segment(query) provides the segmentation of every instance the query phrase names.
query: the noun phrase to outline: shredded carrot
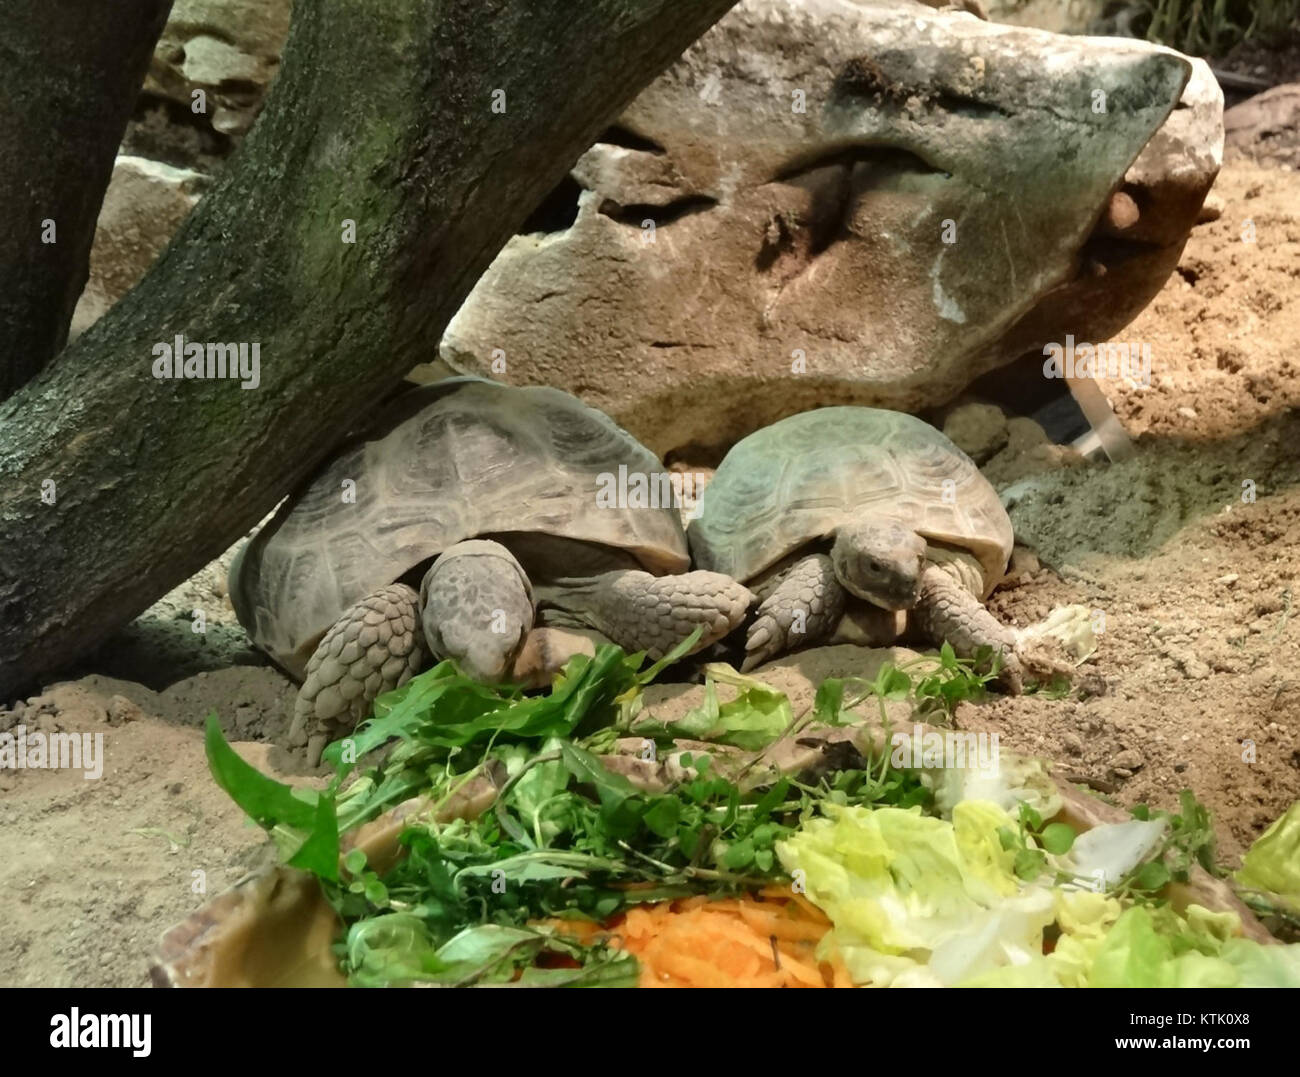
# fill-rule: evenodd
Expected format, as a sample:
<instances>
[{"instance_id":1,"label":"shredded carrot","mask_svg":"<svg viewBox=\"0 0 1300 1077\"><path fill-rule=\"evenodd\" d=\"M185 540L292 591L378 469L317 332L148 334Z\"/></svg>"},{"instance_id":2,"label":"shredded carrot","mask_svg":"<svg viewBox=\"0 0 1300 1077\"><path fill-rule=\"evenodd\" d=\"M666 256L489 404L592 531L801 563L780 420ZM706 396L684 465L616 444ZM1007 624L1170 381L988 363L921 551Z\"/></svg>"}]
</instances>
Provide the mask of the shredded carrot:
<instances>
[{"instance_id":1,"label":"shredded carrot","mask_svg":"<svg viewBox=\"0 0 1300 1077\"><path fill-rule=\"evenodd\" d=\"M816 950L831 926L823 913L806 898L775 887L758 895L711 900L704 895L668 902L635 906L603 926L581 921L551 920L546 925L586 943L600 936L635 955L641 964L640 987L851 987L848 971L835 953L819 957Z\"/></svg>"},{"instance_id":2,"label":"shredded carrot","mask_svg":"<svg viewBox=\"0 0 1300 1077\"><path fill-rule=\"evenodd\" d=\"M852 987L848 971L836 953L818 956L817 949L831 927L826 915L805 897L780 888L768 888L756 895L714 899L704 895L667 902L634 906L604 925L582 920L547 920L543 924L586 945L602 938L634 954L641 964L640 987Z\"/></svg>"}]
</instances>

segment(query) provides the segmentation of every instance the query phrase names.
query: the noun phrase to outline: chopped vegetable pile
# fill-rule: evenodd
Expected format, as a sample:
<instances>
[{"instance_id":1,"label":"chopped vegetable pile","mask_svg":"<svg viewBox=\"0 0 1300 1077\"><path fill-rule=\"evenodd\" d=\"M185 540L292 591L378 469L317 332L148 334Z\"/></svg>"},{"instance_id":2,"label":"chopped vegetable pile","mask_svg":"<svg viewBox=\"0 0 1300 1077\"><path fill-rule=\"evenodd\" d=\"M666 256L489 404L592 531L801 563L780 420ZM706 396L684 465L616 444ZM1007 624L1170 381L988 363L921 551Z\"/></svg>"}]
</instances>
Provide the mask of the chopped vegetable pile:
<instances>
[{"instance_id":1,"label":"chopped vegetable pile","mask_svg":"<svg viewBox=\"0 0 1300 1077\"><path fill-rule=\"evenodd\" d=\"M640 969L639 987L769 987L820 988L853 986L843 963L836 955L818 956L819 945L832 927L822 912L809 901L782 889L768 888L759 894L720 899L704 895L637 906L603 925L592 921L556 920L537 924L590 945L600 940L636 956Z\"/></svg>"},{"instance_id":2,"label":"chopped vegetable pile","mask_svg":"<svg viewBox=\"0 0 1300 1077\"><path fill-rule=\"evenodd\" d=\"M1008 986L1300 985L1300 945L1263 946L1240 937L1238 916L1191 906L1177 913L1163 893L1199 866L1213 867L1212 831L1203 809L1187 794L1178 816L1139 811L1133 820L1076 833L1062 822L1056 786L1040 763L1003 753L998 769L890 765L890 753L868 737L827 737L845 726L863 727L862 702L892 700L906 700L929 721L949 721L959 700L979 696L989 678L945 649L922 669L885 667L873 681L826 681L809 715L793 715L786 697L761 681L712 665L702 706L671 723L643 713L642 688L694 641L643 672L642 659L608 645L572 661L546 696L474 683L446 661L376 703L376 717L325 752L338 773L325 791L291 789L242 762L209 719L206 744L214 778L253 819L272 833L287 863L314 873L344 926L336 955L353 985L775 986L1004 985ZM1239 879L1265 911L1300 908L1294 852L1300 834L1295 807L1250 852ZM341 856L341 837L414 796L424 799L405 819L398 856L368 861L364 840ZM780 774L765 754L780 747L806 754L794 772ZM399 741L376 766L358 764L395 737Z\"/></svg>"}]
</instances>

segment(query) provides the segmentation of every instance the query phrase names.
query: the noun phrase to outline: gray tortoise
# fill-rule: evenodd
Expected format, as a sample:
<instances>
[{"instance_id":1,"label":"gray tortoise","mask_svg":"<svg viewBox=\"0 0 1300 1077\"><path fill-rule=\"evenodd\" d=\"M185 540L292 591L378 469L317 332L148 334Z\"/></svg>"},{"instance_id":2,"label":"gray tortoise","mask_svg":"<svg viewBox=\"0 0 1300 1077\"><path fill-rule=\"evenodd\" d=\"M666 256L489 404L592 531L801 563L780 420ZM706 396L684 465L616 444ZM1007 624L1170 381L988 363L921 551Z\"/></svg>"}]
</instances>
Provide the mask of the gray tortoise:
<instances>
[{"instance_id":1,"label":"gray tortoise","mask_svg":"<svg viewBox=\"0 0 1300 1077\"><path fill-rule=\"evenodd\" d=\"M853 596L886 611L908 610L912 627L933 642L949 641L958 654L970 656L981 644L1002 651L1007 682L1018 691L1022 672L1015 631L1000 624L981 604L1003 575L1013 546L1013 528L997 494L968 457L937 430L908 414L862 407L829 407L792 416L752 434L732 447L706 489L689 537L696 565L751 584L761 603L747 636L745 669L790 649L832 638Z\"/></svg>"},{"instance_id":2,"label":"gray tortoise","mask_svg":"<svg viewBox=\"0 0 1300 1077\"><path fill-rule=\"evenodd\" d=\"M753 594L726 575L690 571L686 539L676 509L601 507L598 476L619 470L652 474L662 467L654 455L603 414L558 389L510 387L479 379L457 378L407 392L386 404L377 426L341 449L242 549L231 568L230 593L237 615L255 643L302 683L290 735L290 746L304 746L314 766L324 745L368 715L374 699L441 657L454 657L466 673L488 682L508 679L541 609L548 622L591 627L623 647L659 657L701 626L699 649L726 635L743 620Z\"/></svg>"}]
</instances>

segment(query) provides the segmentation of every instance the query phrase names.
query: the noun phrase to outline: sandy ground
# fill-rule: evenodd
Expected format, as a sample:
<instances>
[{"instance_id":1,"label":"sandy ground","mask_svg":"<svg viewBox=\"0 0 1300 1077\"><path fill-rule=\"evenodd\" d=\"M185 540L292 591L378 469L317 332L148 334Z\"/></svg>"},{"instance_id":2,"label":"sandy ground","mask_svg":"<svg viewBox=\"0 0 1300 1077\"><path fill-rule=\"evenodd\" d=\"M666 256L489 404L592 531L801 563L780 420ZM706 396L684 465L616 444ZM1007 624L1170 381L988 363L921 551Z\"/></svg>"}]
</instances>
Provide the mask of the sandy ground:
<instances>
[{"instance_id":1,"label":"sandy ground","mask_svg":"<svg viewBox=\"0 0 1300 1077\"><path fill-rule=\"evenodd\" d=\"M1235 161L1226 168L1215 190L1225 202L1223 217L1194 230L1177 273L1123 338L1153 344L1153 386L1106 385L1117 414L1137 440L1137 456L1124 464L1059 467L1062 453L1029 450L1016 460L994 460L999 479L1021 483L1013 517L1019 539L1035 549L1039 563L1014 576L990 603L999 617L1024 625L1064 602L1082 602L1106 616L1100 647L1081 681L1097 694L1060 699L1032 696L961 708L963 726L999 730L1006 746L1045 755L1109 791L1117 802L1176 806L1178 789L1189 787L1213 810L1227 864L1300 792L1300 418L1300 173ZM7 927L0 935L0 985L145 985L150 953L162 931L264 861L267 847L206 774L200 727L206 713L215 712L245 758L285 774L299 769L270 743L282 733L293 687L249 649L230 612L220 568L209 568L100 650L70 683L0 714L0 726L104 732L105 770L97 782L70 771L0 771L0 895ZM207 633L190 631L195 608L205 610ZM1246 220L1254 222L1255 243L1241 240ZM1243 483L1253 484L1255 501L1243 501Z\"/></svg>"},{"instance_id":2,"label":"sandy ground","mask_svg":"<svg viewBox=\"0 0 1300 1077\"><path fill-rule=\"evenodd\" d=\"M1088 700L1004 699L958 716L973 728L998 728L1009 746L1046 754L1113 791L1117 801L1176 807L1178 789L1191 788L1214 811L1223 859L1229 864L1300 792L1300 486L1300 172L1258 166L1232 153L1213 191L1226 205L1219 220L1196 227L1169 283L1122 337L1152 344L1152 385L1146 389L1115 381L1103 384L1112 405L1137 444L1137 456L1120 464L1074 467L1031 478L1012 515L1018 540L1035 548L1044 569L995 595L990 606L1006 619L1026 625L1063 602L1082 602L1104 614L1105 630L1093 668L1105 692Z\"/></svg>"}]
</instances>

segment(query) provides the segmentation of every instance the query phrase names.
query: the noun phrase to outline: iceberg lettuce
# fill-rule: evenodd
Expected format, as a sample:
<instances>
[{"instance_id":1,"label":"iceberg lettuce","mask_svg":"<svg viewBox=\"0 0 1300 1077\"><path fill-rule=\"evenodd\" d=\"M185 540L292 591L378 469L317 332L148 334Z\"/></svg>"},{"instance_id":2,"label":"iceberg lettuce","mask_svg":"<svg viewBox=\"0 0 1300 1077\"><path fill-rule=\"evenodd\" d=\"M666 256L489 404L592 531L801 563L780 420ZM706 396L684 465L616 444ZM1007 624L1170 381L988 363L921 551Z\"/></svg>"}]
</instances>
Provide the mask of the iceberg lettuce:
<instances>
[{"instance_id":1,"label":"iceberg lettuce","mask_svg":"<svg viewBox=\"0 0 1300 1077\"><path fill-rule=\"evenodd\" d=\"M923 815L919 809L853 807L825 804L826 817L809 821L792 838L775 846L783 864L835 924L826 944L837 947L856 983L887 984L951 983L998 965L1024 963L1041 954L1042 931L1055 915L1051 893L1041 888L1023 893L1012 869L1013 854L1000 847L998 829L1015 825L1012 817L992 802L966 801L955 806L953 822ZM925 966L930 976L918 975Z\"/></svg>"},{"instance_id":2,"label":"iceberg lettuce","mask_svg":"<svg viewBox=\"0 0 1300 1077\"><path fill-rule=\"evenodd\" d=\"M1265 945L1239 937L1222 937L1222 929L1237 919L1234 913L1218 914L1203 909L1184 919L1165 907L1154 912L1140 905L1126 910L1096 952L1087 985L1095 987L1244 987L1275 986L1300 987L1300 945Z\"/></svg>"},{"instance_id":3,"label":"iceberg lettuce","mask_svg":"<svg viewBox=\"0 0 1300 1077\"><path fill-rule=\"evenodd\" d=\"M1254 842L1243 858L1242 867L1236 874L1237 882L1245 887L1264 891L1295 911L1300 913L1300 801L1297 801Z\"/></svg>"},{"instance_id":4,"label":"iceberg lettuce","mask_svg":"<svg viewBox=\"0 0 1300 1077\"><path fill-rule=\"evenodd\" d=\"M954 806L962 801L979 800L991 802L1014 813L1020 803L1026 803L1046 820L1061 811L1062 799L1046 763L1040 759L1008 752L998 752L998 766L986 769L974 766L942 768L926 771L925 776L933 790L936 806L943 817L950 817Z\"/></svg>"},{"instance_id":5,"label":"iceberg lettuce","mask_svg":"<svg viewBox=\"0 0 1300 1077\"><path fill-rule=\"evenodd\" d=\"M1168 830L1168 823L1163 819L1145 821L1134 819L1123 822L1098 825L1078 835L1068 855L1060 858L1061 866L1077 876L1096 881L1098 889L1111 890L1126 876L1160 849Z\"/></svg>"},{"instance_id":6,"label":"iceberg lettuce","mask_svg":"<svg viewBox=\"0 0 1300 1077\"><path fill-rule=\"evenodd\" d=\"M1013 871L1014 852L1003 848L998 832L1017 824L1004 808L989 801L959 800L951 806L952 820L923 815L919 808L843 806L825 802L822 817L811 819L775 849L785 869L833 924L821 947L838 951L855 983L867 986L1178 987L1300 986L1300 946L1266 946L1238 937L1241 922L1233 912L1218 913L1193 905L1180 914L1167 905L1136 905L1130 899L1056 883L1050 871L1027 883ZM1097 828L1097 837L1072 850L1069 869L1090 868L1121 876L1161 846L1164 823L1135 822Z\"/></svg>"}]
</instances>

